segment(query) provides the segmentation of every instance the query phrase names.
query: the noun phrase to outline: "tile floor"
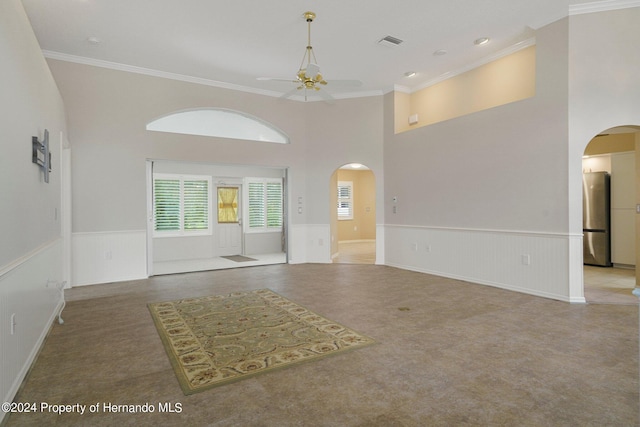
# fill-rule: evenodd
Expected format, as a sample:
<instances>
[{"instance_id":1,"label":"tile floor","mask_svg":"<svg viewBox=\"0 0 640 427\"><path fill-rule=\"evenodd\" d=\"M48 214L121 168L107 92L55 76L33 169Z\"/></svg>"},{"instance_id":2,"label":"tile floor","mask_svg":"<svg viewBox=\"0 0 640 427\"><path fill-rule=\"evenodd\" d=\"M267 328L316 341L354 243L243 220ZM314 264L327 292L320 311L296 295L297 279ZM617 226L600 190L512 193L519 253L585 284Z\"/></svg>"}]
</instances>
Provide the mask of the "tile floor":
<instances>
[{"instance_id":1,"label":"tile floor","mask_svg":"<svg viewBox=\"0 0 640 427\"><path fill-rule=\"evenodd\" d=\"M70 289L63 325L55 324L15 401L57 404L98 404L100 410L86 414L40 412L9 415L5 426L233 426L341 426L638 426L638 306L615 304L571 304L470 283L378 265L336 264L275 265L159 276L143 280ZM378 344L314 362L275 371L193 395L183 395L147 308L148 303L196 296L220 294L267 287L320 314L374 338ZM154 413L115 412L104 409L108 403L122 405L152 404ZM159 411L159 403L180 406L180 413Z\"/></svg>"},{"instance_id":2,"label":"tile floor","mask_svg":"<svg viewBox=\"0 0 640 427\"><path fill-rule=\"evenodd\" d=\"M624 268L610 268L585 265L583 270L584 282L584 291L585 297L588 303L618 304L638 304L639 299L631 293L636 285L635 270Z\"/></svg>"}]
</instances>

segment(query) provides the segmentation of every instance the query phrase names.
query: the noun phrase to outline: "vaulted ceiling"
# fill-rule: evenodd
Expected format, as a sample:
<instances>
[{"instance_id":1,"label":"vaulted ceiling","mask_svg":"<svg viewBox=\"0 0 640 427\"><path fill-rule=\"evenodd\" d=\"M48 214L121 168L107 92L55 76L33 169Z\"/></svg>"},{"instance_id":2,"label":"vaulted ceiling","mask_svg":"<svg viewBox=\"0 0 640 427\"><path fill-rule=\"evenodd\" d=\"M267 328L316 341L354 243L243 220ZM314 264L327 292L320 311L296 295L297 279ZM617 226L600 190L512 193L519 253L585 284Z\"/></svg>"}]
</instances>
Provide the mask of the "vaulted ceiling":
<instances>
[{"instance_id":1,"label":"vaulted ceiling","mask_svg":"<svg viewBox=\"0 0 640 427\"><path fill-rule=\"evenodd\" d=\"M602 3L592 0L380 0L360 1L326 0L319 1L281 0L273 1L239 0L226 2L206 0L21 0L41 46L47 57L97 64L136 71L193 78L211 84L278 96L296 87L292 82L258 80L259 76L294 80L307 46L307 24L302 14L309 10L318 14L311 26L311 43L323 75L329 84L322 88L337 97L360 96L386 92L399 85L409 91L418 89L448 73L469 67L518 44L530 42L535 29L573 13L579 13ZM361 80L360 87L340 87L330 82L343 79ZM378 42L388 35L403 41L398 46L389 46ZM477 45L473 41L485 37L490 39L487 44ZM405 77L407 72L416 72L414 77Z\"/></svg>"}]
</instances>

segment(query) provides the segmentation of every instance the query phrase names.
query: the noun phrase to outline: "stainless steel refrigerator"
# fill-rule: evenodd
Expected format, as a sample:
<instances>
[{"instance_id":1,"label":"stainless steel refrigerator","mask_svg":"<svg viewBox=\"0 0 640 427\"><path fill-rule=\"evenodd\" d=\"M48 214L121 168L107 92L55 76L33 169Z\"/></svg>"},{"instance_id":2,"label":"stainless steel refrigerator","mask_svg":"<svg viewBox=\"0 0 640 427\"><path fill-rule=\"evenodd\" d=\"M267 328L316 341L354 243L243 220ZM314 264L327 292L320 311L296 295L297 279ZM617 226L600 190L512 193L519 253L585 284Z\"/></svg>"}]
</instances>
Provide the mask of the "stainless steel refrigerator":
<instances>
[{"instance_id":1,"label":"stainless steel refrigerator","mask_svg":"<svg viewBox=\"0 0 640 427\"><path fill-rule=\"evenodd\" d=\"M611 267L610 220L610 175L606 172L592 172L583 174L583 250L584 264Z\"/></svg>"}]
</instances>

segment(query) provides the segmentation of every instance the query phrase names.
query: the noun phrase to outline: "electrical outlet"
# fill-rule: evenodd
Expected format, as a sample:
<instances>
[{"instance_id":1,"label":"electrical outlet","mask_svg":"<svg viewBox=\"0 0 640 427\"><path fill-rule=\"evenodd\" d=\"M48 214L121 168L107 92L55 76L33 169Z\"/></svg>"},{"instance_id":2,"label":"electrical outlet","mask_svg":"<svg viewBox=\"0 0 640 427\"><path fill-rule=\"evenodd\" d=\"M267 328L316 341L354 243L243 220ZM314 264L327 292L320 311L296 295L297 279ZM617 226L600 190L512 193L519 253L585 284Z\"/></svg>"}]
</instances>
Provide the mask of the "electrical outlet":
<instances>
[{"instance_id":1,"label":"electrical outlet","mask_svg":"<svg viewBox=\"0 0 640 427\"><path fill-rule=\"evenodd\" d=\"M415 252L419 251L418 250L418 245L417 243L413 243L412 246L412 250Z\"/></svg>"},{"instance_id":2,"label":"electrical outlet","mask_svg":"<svg viewBox=\"0 0 640 427\"><path fill-rule=\"evenodd\" d=\"M11 316L10 321L10 334L13 335L15 334L16 319L16 315L14 312Z\"/></svg>"},{"instance_id":3,"label":"electrical outlet","mask_svg":"<svg viewBox=\"0 0 640 427\"><path fill-rule=\"evenodd\" d=\"M431 245L426 245L425 250L426 252L430 253L431 251Z\"/></svg>"},{"instance_id":4,"label":"electrical outlet","mask_svg":"<svg viewBox=\"0 0 640 427\"><path fill-rule=\"evenodd\" d=\"M521 257L521 261L523 265L530 265L530 255L526 254L523 254Z\"/></svg>"}]
</instances>

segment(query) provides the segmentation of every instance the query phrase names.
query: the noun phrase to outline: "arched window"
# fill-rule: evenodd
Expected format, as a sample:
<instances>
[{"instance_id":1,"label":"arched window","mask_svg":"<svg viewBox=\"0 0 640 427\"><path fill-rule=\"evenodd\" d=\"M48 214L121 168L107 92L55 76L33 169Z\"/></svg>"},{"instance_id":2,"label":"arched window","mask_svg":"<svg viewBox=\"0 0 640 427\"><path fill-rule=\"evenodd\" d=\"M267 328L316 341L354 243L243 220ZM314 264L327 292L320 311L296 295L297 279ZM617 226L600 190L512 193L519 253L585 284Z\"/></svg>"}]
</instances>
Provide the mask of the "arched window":
<instances>
[{"instance_id":1,"label":"arched window","mask_svg":"<svg viewBox=\"0 0 640 427\"><path fill-rule=\"evenodd\" d=\"M231 110L214 108L201 109L185 110L172 113L154 120L146 125L147 130L164 132L247 140L286 144L290 142L287 135L277 128L269 123L247 114Z\"/></svg>"}]
</instances>

